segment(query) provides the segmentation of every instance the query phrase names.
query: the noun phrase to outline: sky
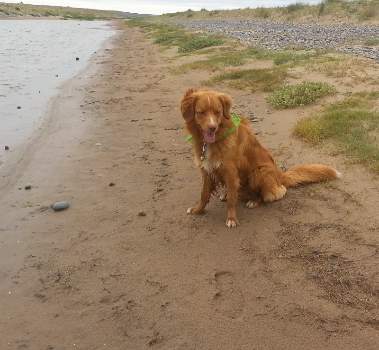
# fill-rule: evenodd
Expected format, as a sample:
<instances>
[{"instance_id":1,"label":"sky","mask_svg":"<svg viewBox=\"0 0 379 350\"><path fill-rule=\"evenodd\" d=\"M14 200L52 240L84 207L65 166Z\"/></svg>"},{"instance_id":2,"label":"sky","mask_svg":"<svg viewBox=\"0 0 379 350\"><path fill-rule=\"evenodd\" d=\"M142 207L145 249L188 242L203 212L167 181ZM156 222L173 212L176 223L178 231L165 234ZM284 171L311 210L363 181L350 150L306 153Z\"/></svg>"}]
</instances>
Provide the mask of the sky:
<instances>
[{"instance_id":1,"label":"sky","mask_svg":"<svg viewBox=\"0 0 379 350\"><path fill-rule=\"evenodd\" d=\"M211 0L196 0L125 0L24 0L24 3L61 6L81 7L88 8L117 10L129 12L156 14L160 14L170 12L184 11L188 9L197 10L204 8L209 10L216 9L230 9L235 8L285 6L292 3L299 2L313 4L317 4L321 0L306 0L302 1L292 0ZM7 2L12 2L16 3L21 1L5 0Z\"/></svg>"}]
</instances>

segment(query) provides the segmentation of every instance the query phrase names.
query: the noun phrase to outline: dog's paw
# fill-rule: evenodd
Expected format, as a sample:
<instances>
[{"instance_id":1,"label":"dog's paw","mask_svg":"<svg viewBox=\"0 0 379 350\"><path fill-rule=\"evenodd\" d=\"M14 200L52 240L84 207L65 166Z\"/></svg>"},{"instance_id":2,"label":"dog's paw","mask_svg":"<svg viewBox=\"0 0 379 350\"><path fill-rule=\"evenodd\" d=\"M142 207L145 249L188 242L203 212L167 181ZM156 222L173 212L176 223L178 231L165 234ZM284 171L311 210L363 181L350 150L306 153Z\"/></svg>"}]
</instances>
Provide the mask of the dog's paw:
<instances>
[{"instance_id":1,"label":"dog's paw","mask_svg":"<svg viewBox=\"0 0 379 350\"><path fill-rule=\"evenodd\" d=\"M199 210L199 209L195 207L192 207L188 208L186 212L188 216L189 215L199 215L205 212L203 211L205 210Z\"/></svg>"},{"instance_id":2,"label":"dog's paw","mask_svg":"<svg viewBox=\"0 0 379 350\"><path fill-rule=\"evenodd\" d=\"M227 199L227 193L226 189L222 189L221 191L220 189L219 196L220 201L225 202Z\"/></svg>"},{"instance_id":3,"label":"dog's paw","mask_svg":"<svg viewBox=\"0 0 379 350\"><path fill-rule=\"evenodd\" d=\"M255 208L259 206L259 202L251 200L250 200L246 203L246 207L250 209L251 209Z\"/></svg>"},{"instance_id":4,"label":"dog's paw","mask_svg":"<svg viewBox=\"0 0 379 350\"><path fill-rule=\"evenodd\" d=\"M188 216L189 215L193 214L193 212L194 208L190 207L191 208L188 208L186 212Z\"/></svg>"},{"instance_id":5,"label":"dog's paw","mask_svg":"<svg viewBox=\"0 0 379 350\"><path fill-rule=\"evenodd\" d=\"M228 218L226 221L226 226L229 228L236 228L238 224L238 221L236 219L232 218Z\"/></svg>"},{"instance_id":6,"label":"dog's paw","mask_svg":"<svg viewBox=\"0 0 379 350\"><path fill-rule=\"evenodd\" d=\"M278 186L271 189L271 192L268 192L263 194L263 198L264 202L271 202L282 199L285 195L287 191L286 187L282 185L280 186Z\"/></svg>"}]
</instances>

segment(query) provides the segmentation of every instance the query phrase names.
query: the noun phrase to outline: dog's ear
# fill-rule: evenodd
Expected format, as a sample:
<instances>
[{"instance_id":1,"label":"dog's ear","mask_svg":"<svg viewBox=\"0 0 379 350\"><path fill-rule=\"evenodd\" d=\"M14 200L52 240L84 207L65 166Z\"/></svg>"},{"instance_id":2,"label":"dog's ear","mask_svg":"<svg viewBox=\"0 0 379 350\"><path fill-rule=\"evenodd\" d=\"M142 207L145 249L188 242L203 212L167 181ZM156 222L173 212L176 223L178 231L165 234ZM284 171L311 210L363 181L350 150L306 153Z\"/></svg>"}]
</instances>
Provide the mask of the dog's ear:
<instances>
[{"instance_id":1,"label":"dog's ear","mask_svg":"<svg viewBox=\"0 0 379 350\"><path fill-rule=\"evenodd\" d=\"M219 94L219 98L223 106L223 114L226 119L230 119L230 112L232 104L232 100L230 96L225 94Z\"/></svg>"},{"instance_id":2,"label":"dog's ear","mask_svg":"<svg viewBox=\"0 0 379 350\"><path fill-rule=\"evenodd\" d=\"M188 89L182 99L181 104L181 109L182 115L185 121L190 123L193 119L195 115L195 106L196 98L195 94L196 90L191 88L192 89Z\"/></svg>"}]
</instances>

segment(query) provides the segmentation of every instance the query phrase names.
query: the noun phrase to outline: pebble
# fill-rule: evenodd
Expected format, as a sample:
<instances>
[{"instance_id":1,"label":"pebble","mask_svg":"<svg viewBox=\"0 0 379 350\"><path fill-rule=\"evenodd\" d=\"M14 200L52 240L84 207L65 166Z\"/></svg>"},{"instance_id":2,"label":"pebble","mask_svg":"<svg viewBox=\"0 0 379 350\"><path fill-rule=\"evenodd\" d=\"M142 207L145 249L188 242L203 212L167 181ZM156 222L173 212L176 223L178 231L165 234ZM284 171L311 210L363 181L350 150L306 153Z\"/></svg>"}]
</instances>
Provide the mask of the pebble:
<instances>
[{"instance_id":1,"label":"pebble","mask_svg":"<svg viewBox=\"0 0 379 350\"><path fill-rule=\"evenodd\" d=\"M76 57L76 61L79 61L81 59L78 57Z\"/></svg>"},{"instance_id":2,"label":"pebble","mask_svg":"<svg viewBox=\"0 0 379 350\"><path fill-rule=\"evenodd\" d=\"M146 213L144 211L140 211L138 214L138 216L142 217L146 216Z\"/></svg>"},{"instance_id":3,"label":"pebble","mask_svg":"<svg viewBox=\"0 0 379 350\"><path fill-rule=\"evenodd\" d=\"M379 61L379 47L373 47L365 45L361 42L368 39L379 37L379 25L357 25L338 23L340 24L294 23L276 22L268 20L253 19L231 19L223 20L197 20L181 22L176 23L188 29L197 31L201 30L216 34L220 34L235 38L248 45L266 48L276 50L292 47L308 49L332 49L343 52L366 57ZM358 42L354 45L350 44L355 41Z\"/></svg>"},{"instance_id":4,"label":"pebble","mask_svg":"<svg viewBox=\"0 0 379 350\"><path fill-rule=\"evenodd\" d=\"M21 106L17 106L17 109L21 109Z\"/></svg>"},{"instance_id":5,"label":"pebble","mask_svg":"<svg viewBox=\"0 0 379 350\"><path fill-rule=\"evenodd\" d=\"M65 201L59 201L61 202L57 202L51 205L51 208L55 211L61 211L69 208L70 206L69 202Z\"/></svg>"},{"instance_id":6,"label":"pebble","mask_svg":"<svg viewBox=\"0 0 379 350\"><path fill-rule=\"evenodd\" d=\"M9 146L6 145L4 148L7 152L10 148L9 147Z\"/></svg>"},{"instance_id":7,"label":"pebble","mask_svg":"<svg viewBox=\"0 0 379 350\"><path fill-rule=\"evenodd\" d=\"M115 186L115 183L111 182L112 183L109 183L110 188L111 187Z\"/></svg>"},{"instance_id":8,"label":"pebble","mask_svg":"<svg viewBox=\"0 0 379 350\"><path fill-rule=\"evenodd\" d=\"M31 185L27 185L23 188L26 190L31 190L32 186Z\"/></svg>"}]
</instances>

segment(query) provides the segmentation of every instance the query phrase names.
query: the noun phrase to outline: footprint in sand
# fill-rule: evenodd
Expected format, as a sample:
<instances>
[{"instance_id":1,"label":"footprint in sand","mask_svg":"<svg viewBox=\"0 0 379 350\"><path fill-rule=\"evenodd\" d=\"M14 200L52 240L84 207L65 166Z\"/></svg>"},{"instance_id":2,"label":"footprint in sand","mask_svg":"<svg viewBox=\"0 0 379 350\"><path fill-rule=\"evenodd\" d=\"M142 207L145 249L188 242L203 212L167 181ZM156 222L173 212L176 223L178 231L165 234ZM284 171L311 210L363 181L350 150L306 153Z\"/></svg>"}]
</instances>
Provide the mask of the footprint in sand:
<instances>
[{"instance_id":1,"label":"footprint in sand","mask_svg":"<svg viewBox=\"0 0 379 350\"><path fill-rule=\"evenodd\" d=\"M230 318L234 319L240 316L243 310L244 306L244 300L243 295L241 291L237 285L234 278L233 273L226 271L220 271L215 273L214 278L216 285L217 292L215 294L213 298L214 308L215 306L216 311Z\"/></svg>"}]
</instances>

